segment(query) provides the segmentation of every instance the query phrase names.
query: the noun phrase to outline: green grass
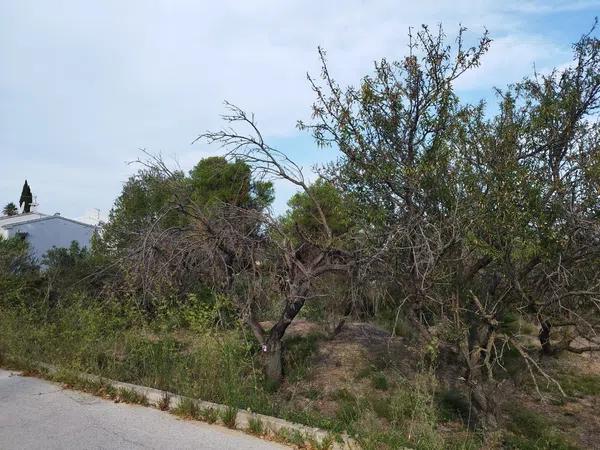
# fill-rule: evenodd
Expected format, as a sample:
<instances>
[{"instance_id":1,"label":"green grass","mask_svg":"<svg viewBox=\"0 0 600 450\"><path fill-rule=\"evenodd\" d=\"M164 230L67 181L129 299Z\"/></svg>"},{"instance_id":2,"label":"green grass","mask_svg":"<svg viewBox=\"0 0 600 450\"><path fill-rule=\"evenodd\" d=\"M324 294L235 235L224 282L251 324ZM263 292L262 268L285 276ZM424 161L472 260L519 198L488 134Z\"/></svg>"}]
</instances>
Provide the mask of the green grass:
<instances>
[{"instance_id":1,"label":"green grass","mask_svg":"<svg viewBox=\"0 0 600 450\"><path fill-rule=\"evenodd\" d=\"M375 389L379 390L386 391L389 389L389 383L385 375L381 373L377 373L379 374L375 374L372 378L372 385Z\"/></svg>"},{"instance_id":2,"label":"green grass","mask_svg":"<svg viewBox=\"0 0 600 450\"><path fill-rule=\"evenodd\" d=\"M307 438L308 443L310 444L310 448L316 450L330 450L333 446L335 442L335 438L331 435L327 435L325 438L320 441L313 438Z\"/></svg>"},{"instance_id":3,"label":"green grass","mask_svg":"<svg viewBox=\"0 0 600 450\"><path fill-rule=\"evenodd\" d=\"M237 408L232 407L228 407L221 411L220 416L221 419L224 425L228 427L233 429L236 427L237 409Z\"/></svg>"},{"instance_id":4,"label":"green grass","mask_svg":"<svg viewBox=\"0 0 600 450\"><path fill-rule=\"evenodd\" d=\"M200 410L198 406L197 402L192 399L184 398L178 404L172 411L174 414L184 418L193 419L197 420L201 418Z\"/></svg>"},{"instance_id":5,"label":"green grass","mask_svg":"<svg viewBox=\"0 0 600 450\"><path fill-rule=\"evenodd\" d=\"M583 396L600 396L600 375L584 374L580 374L572 372L561 374L558 378L559 383L567 395L576 397Z\"/></svg>"},{"instance_id":6,"label":"green grass","mask_svg":"<svg viewBox=\"0 0 600 450\"><path fill-rule=\"evenodd\" d=\"M219 414L217 410L211 407L208 407L201 410L200 414L203 420L210 424L211 424L215 423L218 419L219 418Z\"/></svg>"},{"instance_id":7,"label":"green grass","mask_svg":"<svg viewBox=\"0 0 600 450\"><path fill-rule=\"evenodd\" d=\"M149 403L147 398L145 395L138 392L133 389L127 388L119 388L117 392L117 398L121 401L128 403L137 404L147 406Z\"/></svg>"},{"instance_id":8,"label":"green grass","mask_svg":"<svg viewBox=\"0 0 600 450\"><path fill-rule=\"evenodd\" d=\"M282 442L296 446L300 448L304 448L306 443L306 437L302 433L297 430L286 428L281 428L275 432L276 439Z\"/></svg>"},{"instance_id":9,"label":"green grass","mask_svg":"<svg viewBox=\"0 0 600 450\"><path fill-rule=\"evenodd\" d=\"M318 334L287 339L284 354L284 367L287 378L285 389L267 390L260 366L260 349L248 332L241 328L199 334L183 330L171 331L157 317L151 321L142 319L136 309L124 303L121 307L84 298L48 311L17 307L5 308L0 304L0 351L4 362L17 357L46 362L63 368L62 381L103 396L138 403L145 403L145 399L137 398L133 393L114 390L100 382L95 383L75 378L71 373L86 372L121 381L152 387L194 399L201 399L230 406L223 414L212 408L203 409L193 400L184 400L169 411L181 416L213 423L219 420L229 426L234 426L236 409L245 409L338 433L347 432L355 436L369 448L386 449L404 445L414 448L443 448L446 442L436 429L442 415L437 412L438 405L432 396L435 389L420 380L406 380L395 374L384 359L369 361L366 368L354 376L370 383L369 394L340 389L328 395L310 383L314 359L323 336ZM306 437L284 431L288 443L304 441ZM335 403L328 414L315 406L316 401ZM307 407L298 407L295 400L309 399ZM158 407L167 408L167 398L160 400ZM259 424L250 425L258 434Z\"/></svg>"},{"instance_id":10,"label":"green grass","mask_svg":"<svg viewBox=\"0 0 600 450\"><path fill-rule=\"evenodd\" d=\"M504 446L508 449L537 450L546 449L569 450L578 448L568 442L562 435L557 432L553 423L539 413L524 408L519 406L513 406L508 410L511 420L507 428L509 432L505 437Z\"/></svg>"},{"instance_id":11,"label":"green grass","mask_svg":"<svg viewBox=\"0 0 600 450\"><path fill-rule=\"evenodd\" d=\"M264 431L264 426L260 418L256 417L251 417L248 422L248 431L253 434L259 436L263 435L265 430Z\"/></svg>"},{"instance_id":12,"label":"green grass","mask_svg":"<svg viewBox=\"0 0 600 450\"><path fill-rule=\"evenodd\" d=\"M288 381L293 382L309 378L311 367L311 361L318 348L318 342L324 339L324 335L317 333L313 333L306 336L293 336L285 340L284 361L284 370Z\"/></svg>"},{"instance_id":13,"label":"green grass","mask_svg":"<svg viewBox=\"0 0 600 450\"><path fill-rule=\"evenodd\" d=\"M471 406L468 400L464 394L458 390L454 389L447 390L444 390L436 394L436 400L439 408L440 414L443 420L459 420L465 423L469 423L472 415Z\"/></svg>"}]
</instances>

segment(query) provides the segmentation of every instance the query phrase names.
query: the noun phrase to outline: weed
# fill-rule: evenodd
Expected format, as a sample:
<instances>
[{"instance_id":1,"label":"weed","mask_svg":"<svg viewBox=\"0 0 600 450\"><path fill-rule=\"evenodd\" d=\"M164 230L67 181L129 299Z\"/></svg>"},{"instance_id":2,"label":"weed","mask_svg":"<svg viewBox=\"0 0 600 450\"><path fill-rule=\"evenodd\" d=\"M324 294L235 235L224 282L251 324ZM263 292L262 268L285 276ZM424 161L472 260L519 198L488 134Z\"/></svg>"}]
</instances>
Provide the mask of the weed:
<instances>
[{"instance_id":1,"label":"weed","mask_svg":"<svg viewBox=\"0 0 600 450\"><path fill-rule=\"evenodd\" d=\"M560 375L559 380L561 386L567 395L572 396L583 396L587 395L592 396L600 396L600 375L590 374L581 374L570 372Z\"/></svg>"},{"instance_id":2,"label":"weed","mask_svg":"<svg viewBox=\"0 0 600 450\"><path fill-rule=\"evenodd\" d=\"M203 408L200 412L201 417L208 423L211 424L215 423L217 420L219 415L218 411L211 407Z\"/></svg>"},{"instance_id":3,"label":"weed","mask_svg":"<svg viewBox=\"0 0 600 450\"><path fill-rule=\"evenodd\" d=\"M288 338L285 342L284 361L284 366L288 380L292 382L307 378L310 372L310 362L317 349L318 342L324 338L323 334L314 333L306 336L296 336Z\"/></svg>"},{"instance_id":4,"label":"weed","mask_svg":"<svg viewBox=\"0 0 600 450\"><path fill-rule=\"evenodd\" d=\"M254 416L249 419L248 424L248 431L253 434L259 436L263 435L264 433L264 427L262 422L260 418Z\"/></svg>"},{"instance_id":5,"label":"weed","mask_svg":"<svg viewBox=\"0 0 600 450\"><path fill-rule=\"evenodd\" d=\"M390 402L389 399L376 398L372 398L370 401L371 406L373 410L378 417L386 419L390 422L392 419L392 410L390 406Z\"/></svg>"},{"instance_id":6,"label":"weed","mask_svg":"<svg viewBox=\"0 0 600 450\"><path fill-rule=\"evenodd\" d=\"M505 448L529 450L550 448L560 450L574 449L555 429L551 422L539 413L520 407L514 406L509 409L511 420L507 428L510 432L505 439Z\"/></svg>"},{"instance_id":7,"label":"weed","mask_svg":"<svg viewBox=\"0 0 600 450\"><path fill-rule=\"evenodd\" d=\"M386 391L389 389L389 384L387 379L384 374L380 373L378 373L372 377L372 386L376 389Z\"/></svg>"},{"instance_id":8,"label":"weed","mask_svg":"<svg viewBox=\"0 0 600 450\"><path fill-rule=\"evenodd\" d=\"M312 386L303 392L304 396L309 399L314 400L321 398L322 394L321 390L317 389L318 388Z\"/></svg>"},{"instance_id":9,"label":"weed","mask_svg":"<svg viewBox=\"0 0 600 450\"><path fill-rule=\"evenodd\" d=\"M468 423L471 416L471 406L468 400L463 393L456 389L449 389L441 392L436 395L436 400L443 420L460 420L465 423Z\"/></svg>"},{"instance_id":10,"label":"weed","mask_svg":"<svg viewBox=\"0 0 600 450\"><path fill-rule=\"evenodd\" d=\"M275 432L275 437L281 441L301 448L305 447L306 440L304 435L300 431L288 428L283 427Z\"/></svg>"},{"instance_id":11,"label":"weed","mask_svg":"<svg viewBox=\"0 0 600 450\"><path fill-rule=\"evenodd\" d=\"M311 449L318 450L330 450L333 446L335 440L332 435L328 435L320 440L310 437L307 439Z\"/></svg>"},{"instance_id":12,"label":"weed","mask_svg":"<svg viewBox=\"0 0 600 450\"><path fill-rule=\"evenodd\" d=\"M171 399L169 394L165 392L159 401L157 405L160 410L164 411L168 411L170 407L170 403Z\"/></svg>"},{"instance_id":13,"label":"weed","mask_svg":"<svg viewBox=\"0 0 600 450\"><path fill-rule=\"evenodd\" d=\"M358 371L355 377L356 381L366 378L370 376L375 369L375 367L371 365L365 367Z\"/></svg>"},{"instance_id":14,"label":"weed","mask_svg":"<svg viewBox=\"0 0 600 450\"><path fill-rule=\"evenodd\" d=\"M133 389L129 388L119 388L117 392L117 399L127 403L138 404L146 406L149 404L147 397L145 395L138 392Z\"/></svg>"},{"instance_id":15,"label":"weed","mask_svg":"<svg viewBox=\"0 0 600 450\"><path fill-rule=\"evenodd\" d=\"M347 389L343 388L342 388L335 391L330 394L330 398L333 400L340 401L351 401L355 399L355 398Z\"/></svg>"},{"instance_id":16,"label":"weed","mask_svg":"<svg viewBox=\"0 0 600 450\"><path fill-rule=\"evenodd\" d=\"M220 416L223 423L226 426L233 429L236 427L237 409L232 407L228 407L221 411L221 412Z\"/></svg>"},{"instance_id":17,"label":"weed","mask_svg":"<svg viewBox=\"0 0 600 450\"><path fill-rule=\"evenodd\" d=\"M341 428L347 430L351 430L354 422L360 417L361 413L361 409L358 402L355 398L354 400L347 400L341 401L338 405L338 409L335 415L336 421L340 424Z\"/></svg>"},{"instance_id":18,"label":"weed","mask_svg":"<svg viewBox=\"0 0 600 450\"><path fill-rule=\"evenodd\" d=\"M172 411L175 414L181 417L193 419L198 419L201 417L199 408L197 403L195 400L188 398L183 398L178 404Z\"/></svg>"}]
</instances>

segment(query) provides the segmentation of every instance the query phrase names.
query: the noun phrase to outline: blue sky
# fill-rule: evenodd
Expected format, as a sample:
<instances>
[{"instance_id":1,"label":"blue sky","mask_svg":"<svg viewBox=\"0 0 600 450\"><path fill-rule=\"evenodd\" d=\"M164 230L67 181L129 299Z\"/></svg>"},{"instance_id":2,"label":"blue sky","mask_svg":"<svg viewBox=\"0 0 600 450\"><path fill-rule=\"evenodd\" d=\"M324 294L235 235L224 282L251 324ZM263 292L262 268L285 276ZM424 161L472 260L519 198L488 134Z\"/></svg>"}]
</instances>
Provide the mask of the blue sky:
<instances>
[{"instance_id":1,"label":"blue sky","mask_svg":"<svg viewBox=\"0 0 600 450\"><path fill-rule=\"evenodd\" d=\"M56 1L5 0L0 2L0 204L18 200L24 178L28 178L42 211L76 218L92 214L96 207L106 216L127 177L136 169L126 163L140 157L140 147L163 154L188 169L202 157L219 153L219 149L202 144L189 145L196 135L208 129L218 129L225 99L253 112L269 141L306 167L329 160L334 153L316 149L309 138L295 130L296 120L308 118L313 97L305 78L306 73L319 74L317 45L325 47L333 74L342 84L354 84L371 69L373 61L382 57L400 58L406 53L407 27L442 23L451 38L460 23L468 27L473 39L487 27L494 41L480 68L466 75L456 86L463 97L472 101L482 97L493 101L492 90L531 74L534 62L539 71L563 65L570 61L570 44L591 26L595 15L600 15L600 1L465 1L364 1L266 0L246 1L152 0ZM292 189L278 182L275 209L282 212Z\"/></svg>"}]
</instances>

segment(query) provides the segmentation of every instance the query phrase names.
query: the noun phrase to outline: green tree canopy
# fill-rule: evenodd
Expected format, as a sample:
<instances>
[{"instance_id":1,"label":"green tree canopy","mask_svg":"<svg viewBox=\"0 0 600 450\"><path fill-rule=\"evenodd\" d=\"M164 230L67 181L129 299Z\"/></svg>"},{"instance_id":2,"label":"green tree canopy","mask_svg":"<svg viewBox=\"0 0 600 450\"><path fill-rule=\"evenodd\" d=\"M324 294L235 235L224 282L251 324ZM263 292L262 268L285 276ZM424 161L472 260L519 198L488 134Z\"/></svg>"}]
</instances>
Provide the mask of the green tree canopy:
<instances>
[{"instance_id":1,"label":"green tree canopy","mask_svg":"<svg viewBox=\"0 0 600 450\"><path fill-rule=\"evenodd\" d=\"M190 172L189 179L192 200L198 205L210 205L216 202L220 202L245 208L261 209L271 204L274 198L272 183L253 180L250 167L242 161L235 161L231 162L222 157L210 157L201 160Z\"/></svg>"},{"instance_id":2,"label":"green tree canopy","mask_svg":"<svg viewBox=\"0 0 600 450\"><path fill-rule=\"evenodd\" d=\"M316 199L324 214L334 237L340 238L350 230L353 224L352 217L353 210L350 199L331 183L321 178L309 187L309 193ZM283 223L292 235L301 233L306 237L314 241L324 238L321 219L314 202L306 192L298 192L288 200L289 209L283 219Z\"/></svg>"},{"instance_id":3,"label":"green tree canopy","mask_svg":"<svg viewBox=\"0 0 600 450\"><path fill-rule=\"evenodd\" d=\"M271 183L254 180L249 166L242 162L230 162L222 157L212 157L201 160L190 172L187 177L183 171L164 171L149 167L145 167L129 178L109 215L109 219L103 230L103 244L114 250L126 248L132 239L138 238L154 224L162 229L185 225L188 219L177 210L181 205L191 203L198 207L205 208L220 202L231 204L239 207L261 209L270 205L273 199L273 188Z\"/></svg>"}]
</instances>

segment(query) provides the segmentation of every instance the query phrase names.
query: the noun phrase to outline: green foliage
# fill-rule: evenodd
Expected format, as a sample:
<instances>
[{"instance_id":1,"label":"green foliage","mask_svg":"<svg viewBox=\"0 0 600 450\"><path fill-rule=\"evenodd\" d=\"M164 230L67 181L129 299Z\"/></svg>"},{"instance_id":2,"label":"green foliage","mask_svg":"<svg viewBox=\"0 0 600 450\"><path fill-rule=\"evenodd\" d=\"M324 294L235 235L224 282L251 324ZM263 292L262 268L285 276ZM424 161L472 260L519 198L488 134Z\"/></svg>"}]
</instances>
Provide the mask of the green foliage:
<instances>
[{"instance_id":1,"label":"green foliage","mask_svg":"<svg viewBox=\"0 0 600 450\"><path fill-rule=\"evenodd\" d=\"M181 313L185 321L185 325L191 330L200 333L204 333L215 329L217 325L221 327L231 327L235 322L235 314L234 305L228 297L222 294L215 294L210 291L205 289L201 294L202 298L193 293L188 294L187 301L181 306Z\"/></svg>"},{"instance_id":2,"label":"green foliage","mask_svg":"<svg viewBox=\"0 0 600 450\"><path fill-rule=\"evenodd\" d=\"M469 424L472 413L472 406L464 394L464 393L456 389L447 389L449 390L444 390L436 395L436 399L440 410L441 417L446 420L460 420L466 424Z\"/></svg>"},{"instance_id":3,"label":"green foliage","mask_svg":"<svg viewBox=\"0 0 600 450\"><path fill-rule=\"evenodd\" d=\"M567 441L556 431L554 426L544 417L540 414L526 409L526 408L514 406L509 411L511 421L507 429L513 434L507 435L505 439L505 448L511 449L534 450L550 449L565 450L577 449Z\"/></svg>"},{"instance_id":4,"label":"green foliage","mask_svg":"<svg viewBox=\"0 0 600 450\"><path fill-rule=\"evenodd\" d=\"M574 372L567 372L561 374L558 378L558 380L565 393L570 396L600 396L600 375L592 374L585 374Z\"/></svg>"},{"instance_id":5,"label":"green foliage","mask_svg":"<svg viewBox=\"0 0 600 450\"><path fill-rule=\"evenodd\" d=\"M279 440L286 443L293 445L299 448L305 447L306 438L300 431L293 429L282 427L275 432L275 437Z\"/></svg>"},{"instance_id":6,"label":"green foliage","mask_svg":"<svg viewBox=\"0 0 600 450\"><path fill-rule=\"evenodd\" d=\"M226 407L223 411L222 409L220 416L223 423L226 427L234 429L236 426L237 412L237 408L231 407Z\"/></svg>"},{"instance_id":7,"label":"green foliage","mask_svg":"<svg viewBox=\"0 0 600 450\"><path fill-rule=\"evenodd\" d=\"M16 277L25 275L34 271L35 267L29 255L29 249L26 241L17 237L6 239L0 236L0 277Z\"/></svg>"},{"instance_id":8,"label":"green foliage","mask_svg":"<svg viewBox=\"0 0 600 450\"><path fill-rule=\"evenodd\" d=\"M324 338L323 334L316 333L312 333L305 336L296 336L290 337L285 340L284 355L284 369L287 378L292 382L307 378L310 372L311 364L311 359L317 350L318 342Z\"/></svg>"},{"instance_id":9,"label":"green foliage","mask_svg":"<svg viewBox=\"0 0 600 450\"><path fill-rule=\"evenodd\" d=\"M120 388L117 392L117 397L119 400L127 403L138 404L146 406L149 404L146 396L140 393L133 389L129 388Z\"/></svg>"},{"instance_id":10,"label":"green foliage","mask_svg":"<svg viewBox=\"0 0 600 450\"><path fill-rule=\"evenodd\" d=\"M6 216L13 216L18 214L18 210L17 206L12 202L10 202L6 205L5 205L2 211L2 214Z\"/></svg>"},{"instance_id":11,"label":"green foliage","mask_svg":"<svg viewBox=\"0 0 600 450\"><path fill-rule=\"evenodd\" d=\"M309 187L309 193L301 192L292 196L288 202L289 209L282 221L292 234L296 233L295 227L298 227L300 232L314 240L324 237L323 222L315 202L319 204L330 228L333 236L340 237L347 233L353 225L351 213L351 201L343 195L341 191L330 183L322 179L319 179Z\"/></svg>"},{"instance_id":12,"label":"green foliage","mask_svg":"<svg viewBox=\"0 0 600 450\"><path fill-rule=\"evenodd\" d=\"M73 291L93 295L101 289L104 281L108 280L112 273L106 270L106 266L110 261L103 255L95 251L91 251L86 247L81 247L74 240L69 248L52 248L43 257L41 263L44 268L43 276L52 292L59 296L66 296L68 292Z\"/></svg>"},{"instance_id":13,"label":"green foliage","mask_svg":"<svg viewBox=\"0 0 600 450\"><path fill-rule=\"evenodd\" d=\"M268 182L256 181L252 179L250 167L242 161L228 162L224 157L209 157L200 161L190 172L189 180L192 201L199 205L209 205L220 202L251 209L262 209L270 205L274 198L272 183Z\"/></svg>"},{"instance_id":14,"label":"green foliage","mask_svg":"<svg viewBox=\"0 0 600 450\"><path fill-rule=\"evenodd\" d=\"M192 399L188 398L183 398L172 411L174 414L184 418L195 419L201 418L201 412L196 401Z\"/></svg>"},{"instance_id":15,"label":"green foliage","mask_svg":"<svg viewBox=\"0 0 600 450\"><path fill-rule=\"evenodd\" d=\"M29 185L28 184L27 180L25 180L22 191L19 201L19 206L23 206L23 213L30 213L31 204L33 203L33 196Z\"/></svg>"},{"instance_id":16,"label":"green foliage","mask_svg":"<svg viewBox=\"0 0 600 450\"><path fill-rule=\"evenodd\" d=\"M330 450L333 446L335 442L335 439L333 435L328 435L319 441L311 437L307 437L307 441L309 442L311 449L318 450Z\"/></svg>"},{"instance_id":17,"label":"green foliage","mask_svg":"<svg viewBox=\"0 0 600 450\"><path fill-rule=\"evenodd\" d=\"M386 376L382 373L377 373L379 374L375 374L372 378L372 385L375 389L379 390L386 391L389 389L389 384Z\"/></svg>"},{"instance_id":18,"label":"green foliage","mask_svg":"<svg viewBox=\"0 0 600 450\"><path fill-rule=\"evenodd\" d=\"M133 238L154 225L162 229L175 226L183 226L188 222L188 218L180 213L180 206L192 203L197 206L205 207L222 202L245 208L263 209L273 201L273 189L271 183L252 180L250 167L241 161L229 162L224 157L212 157L201 160L191 171L188 177L181 170L167 174L155 168L144 168L127 181L110 214L108 223L104 226L103 235L104 246L109 250L115 250L127 248Z\"/></svg>"},{"instance_id":19,"label":"green foliage","mask_svg":"<svg viewBox=\"0 0 600 450\"><path fill-rule=\"evenodd\" d=\"M180 225L185 221L173 208L172 202L177 194L180 186L184 181L184 173L176 172L169 176L165 175L158 170L150 169L142 169L126 182L110 213L108 222L103 228L103 245L112 250L120 250L128 247L132 239L137 237L142 231L147 229L156 222L160 222L161 226L166 227Z\"/></svg>"},{"instance_id":20,"label":"green foliage","mask_svg":"<svg viewBox=\"0 0 600 450\"><path fill-rule=\"evenodd\" d=\"M0 307L12 305L27 305L35 302L47 292L39 277L37 268L29 253L28 245L26 241L17 237L5 239L0 235Z\"/></svg>"},{"instance_id":21,"label":"green foliage","mask_svg":"<svg viewBox=\"0 0 600 450\"><path fill-rule=\"evenodd\" d=\"M211 407L208 407L201 410L200 413L203 420L210 424L214 423L218 420L219 414L217 410Z\"/></svg>"},{"instance_id":22,"label":"green foliage","mask_svg":"<svg viewBox=\"0 0 600 450\"><path fill-rule=\"evenodd\" d=\"M254 416L249 419L248 424L248 431L253 434L258 436L262 436L264 434L265 430L264 431L264 426L260 418Z\"/></svg>"}]
</instances>

